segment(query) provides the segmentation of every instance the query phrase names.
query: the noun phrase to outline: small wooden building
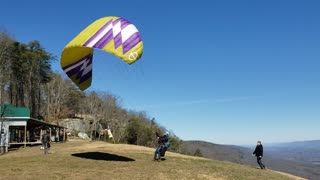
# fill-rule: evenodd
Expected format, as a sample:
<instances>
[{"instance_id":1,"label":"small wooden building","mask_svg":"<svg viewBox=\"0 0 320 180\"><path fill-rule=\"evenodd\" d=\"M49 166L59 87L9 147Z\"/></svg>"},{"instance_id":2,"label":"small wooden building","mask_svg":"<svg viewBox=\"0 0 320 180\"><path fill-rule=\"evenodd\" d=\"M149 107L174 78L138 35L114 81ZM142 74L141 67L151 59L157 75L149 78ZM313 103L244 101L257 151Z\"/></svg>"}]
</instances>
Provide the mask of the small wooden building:
<instances>
[{"instance_id":1,"label":"small wooden building","mask_svg":"<svg viewBox=\"0 0 320 180\"><path fill-rule=\"evenodd\" d=\"M7 104L3 105L3 103L0 107L0 131L1 129L0 138L0 145L2 153L7 152L9 147L16 146L25 146L30 145L41 144L42 133L44 130L50 133L51 141L54 142L64 142L66 137L65 131L66 129L64 127L48 123L41 120L35 119L30 117L30 112L29 108L23 107L14 107Z\"/></svg>"}]
</instances>

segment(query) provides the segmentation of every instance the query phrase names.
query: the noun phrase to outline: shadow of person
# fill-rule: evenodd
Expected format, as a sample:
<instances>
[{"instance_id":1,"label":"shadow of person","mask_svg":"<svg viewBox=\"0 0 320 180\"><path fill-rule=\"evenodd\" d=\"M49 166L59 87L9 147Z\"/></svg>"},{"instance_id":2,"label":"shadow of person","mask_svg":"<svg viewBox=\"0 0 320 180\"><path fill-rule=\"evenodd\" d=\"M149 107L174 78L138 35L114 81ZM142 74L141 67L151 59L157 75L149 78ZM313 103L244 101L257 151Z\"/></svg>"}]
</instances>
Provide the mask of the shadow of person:
<instances>
[{"instance_id":1,"label":"shadow of person","mask_svg":"<svg viewBox=\"0 0 320 180\"><path fill-rule=\"evenodd\" d=\"M112 161L116 161L125 162L135 161L136 160L127 157L115 155L116 154L112 154L100 152L85 152L83 153L79 153L71 154L72 156L82 158L96 160Z\"/></svg>"}]
</instances>

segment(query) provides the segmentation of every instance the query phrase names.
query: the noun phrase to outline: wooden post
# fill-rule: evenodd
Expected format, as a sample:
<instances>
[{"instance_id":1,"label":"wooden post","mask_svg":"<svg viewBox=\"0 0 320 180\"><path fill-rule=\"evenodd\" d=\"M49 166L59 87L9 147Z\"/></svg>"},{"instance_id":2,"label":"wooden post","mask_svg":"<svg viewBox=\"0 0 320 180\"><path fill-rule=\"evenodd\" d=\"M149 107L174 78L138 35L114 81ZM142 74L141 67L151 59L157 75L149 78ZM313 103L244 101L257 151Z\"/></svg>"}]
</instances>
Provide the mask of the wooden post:
<instances>
[{"instance_id":1,"label":"wooden post","mask_svg":"<svg viewBox=\"0 0 320 180\"><path fill-rule=\"evenodd\" d=\"M17 141L18 141L18 130L16 129L14 129L14 137L12 142Z\"/></svg>"},{"instance_id":2,"label":"wooden post","mask_svg":"<svg viewBox=\"0 0 320 180\"><path fill-rule=\"evenodd\" d=\"M21 140L21 129L19 127L18 132L18 138L17 142L19 142L20 144Z\"/></svg>"},{"instance_id":3,"label":"wooden post","mask_svg":"<svg viewBox=\"0 0 320 180\"><path fill-rule=\"evenodd\" d=\"M26 147L27 133L27 125L25 125L24 134L24 147Z\"/></svg>"},{"instance_id":4,"label":"wooden post","mask_svg":"<svg viewBox=\"0 0 320 180\"><path fill-rule=\"evenodd\" d=\"M52 132L50 127L49 129L50 137L50 142L52 138Z\"/></svg>"},{"instance_id":5,"label":"wooden post","mask_svg":"<svg viewBox=\"0 0 320 180\"><path fill-rule=\"evenodd\" d=\"M40 142L42 142L42 133L43 135L42 129L40 129Z\"/></svg>"},{"instance_id":6,"label":"wooden post","mask_svg":"<svg viewBox=\"0 0 320 180\"><path fill-rule=\"evenodd\" d=\"M58 133L57 131L58 138L58 142L60 142L60 128L58 128Z\"/></svg>"},{"instance_id":7,"label":"wooden post","mask_svg":"<svg viewBox=\"0 0 320 180\"><path fill-rule=\"evenodd\" d=\"M27 131L27 142L30 142L30 131L31 130Z\"/></svg>"},{"instance_id":8,"label":"wooden post","mask_svg":"<svg viewBox=\"0 0 320 180\"><path fill-rule=\"evenodd\" d=\"M66 139L65 138L65 128L63 128L63 141L64 143Z\"/></svg>"},{"instance_id":9,"label":"wooden post","mask_svg":"<svg viewBox=\"0 0 320 180\"><path fill-rule=\"evenodd\" d=\"M58 128L55 128L56 135L55 133L56 138L56 142L59 142L59 137L58 133L59 135Z\"/></svg>"}]
</instances>

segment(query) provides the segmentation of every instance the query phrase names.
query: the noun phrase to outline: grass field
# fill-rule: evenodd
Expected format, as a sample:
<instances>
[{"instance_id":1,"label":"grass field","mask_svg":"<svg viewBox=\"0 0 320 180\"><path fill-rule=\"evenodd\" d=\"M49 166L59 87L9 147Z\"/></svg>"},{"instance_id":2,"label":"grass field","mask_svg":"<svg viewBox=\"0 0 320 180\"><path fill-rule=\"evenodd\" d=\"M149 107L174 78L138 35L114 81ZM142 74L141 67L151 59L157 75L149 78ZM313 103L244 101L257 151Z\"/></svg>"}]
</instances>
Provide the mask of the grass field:
<instances>
[{"instance_id":1,"label":"grass field","mask_svg":"<svg viewBox=\"0 0 320 180\"><path fill-rule=\"evenodd\" d=\"M10 152L0 157L0 179L42 179L69 179L73 180L92 179L139 179L141 180L148 179L241 179L267 180L274 179L298 179L300 178L286 174L269 170L261 170L254 167L246 166L230 163L199 158L172 153L166 153L167 160L159 162L152 161L153 153L153 149L138 146L117 144L117 145L100 142L89 142L78 140L74 140L61 144L53 144L49 155L44 155L39 146L24 148L16 151Z\"/></svg>"}]
</instances>

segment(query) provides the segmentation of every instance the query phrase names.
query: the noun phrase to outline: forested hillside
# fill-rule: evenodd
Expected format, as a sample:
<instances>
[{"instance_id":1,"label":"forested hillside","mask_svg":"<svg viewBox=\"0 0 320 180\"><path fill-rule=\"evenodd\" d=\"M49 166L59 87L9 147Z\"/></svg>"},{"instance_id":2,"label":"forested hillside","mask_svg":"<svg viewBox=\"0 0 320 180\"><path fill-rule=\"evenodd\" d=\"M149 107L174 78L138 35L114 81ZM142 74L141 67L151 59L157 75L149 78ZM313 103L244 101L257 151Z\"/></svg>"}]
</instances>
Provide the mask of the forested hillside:
<instances>
[{"instance_id":1,"label":"forested hillside","mask_svg":"<svg viewBox=\"0 0 320 180\"><path fill-rule=\"evenodd\" d=\"M104 128L110 127L112 129L115 142L120 143L126 143L154 147L156 143L155 132L161 133L165 132L165 128L160 126L154 119L149 117L146 112L138 112L123 108L121 104L121 97L115 95L109 92L81 91L68 79L59 74L53 72L51 68L51 62L55 60L59 60L59 58L49 52L36 40L28 43L19 42L14 39L5 32L0 32L0 103L8 103L14 106L29 107L33 118L37 118L49 122L60 124L62 119L69 118L81 117L85 116L84 121L90 121L92 132L97 131L97 126ZM181 141L171 132L172 151L181 152ZM96 136L92 133L88 136Z\"/></svg>"}]
</instances>

